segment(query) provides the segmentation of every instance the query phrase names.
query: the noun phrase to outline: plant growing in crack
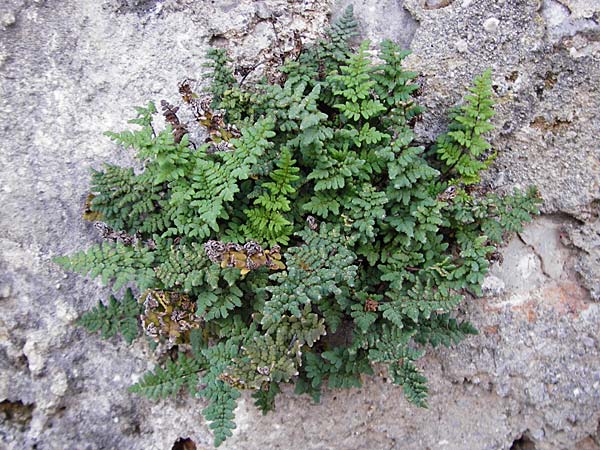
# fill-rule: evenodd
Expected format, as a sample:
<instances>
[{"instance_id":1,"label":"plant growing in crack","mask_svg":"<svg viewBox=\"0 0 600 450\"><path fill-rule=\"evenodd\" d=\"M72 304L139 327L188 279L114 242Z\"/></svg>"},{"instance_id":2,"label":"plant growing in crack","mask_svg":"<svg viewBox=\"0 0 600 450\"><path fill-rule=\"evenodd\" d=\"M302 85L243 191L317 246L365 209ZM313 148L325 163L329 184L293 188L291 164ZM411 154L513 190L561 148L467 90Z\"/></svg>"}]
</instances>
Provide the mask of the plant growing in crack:
<instances>
[{"instance_id":1,"label":"plant growing in crack","mask_svg":"<svg viewBox=\"0 0 600 450\"><path fill-rule=\"evenodd\" d=\"M154 398L175 395L183 387L209 401L204 411L218 445L233 433L235 404L241 390L250 390L263 413L273 408L282 383L294 383L298 394L309 394L318 402L323 387L342 388L361 386L363 375L372 375L372 363L384 363L393 382L402 386L407 400L426 408L426 379L415 364L429 346L456 344L477 330L467 321L456 319L455 310L465 298L479 294L484 275L505 233L517 231L538 212L539 199L535 189L503 196L480 189L480 174L494 159L484 135L492 129L491 72L477 76L463 104L451 112L449 129L429 148L415 145L413 127L422 110L415 102L416 73L405 70L402 64L408 53L389 41L381 43L379 63L372 62L366 41L355 51L348 42L357 32L350 8L329 30L328 38L304 49L297 59L284 63L277 83L238 84L222 49L209 52L212 70L210 95L198 96L186 81L179 86L182 99L208 134L207 143L191 146L187 126L180 122L175 107L164 101L162 107L168 126L157 134L152 125L156 109L152 103L136 111L138 130L106 134L123 146L134 149L144 171L109 164L93 174L86 216L98 221L108 242L57 260L64 268L99 278L117 290L126 285L134 287L138 301L128 289L121 303L114 299L83 316L80 324L107 337L120 331L129 342L136 337L135 322L152 341L173 351L163 353L164 366L146 375L130 390Z\"/></svg>"}]
</instances>

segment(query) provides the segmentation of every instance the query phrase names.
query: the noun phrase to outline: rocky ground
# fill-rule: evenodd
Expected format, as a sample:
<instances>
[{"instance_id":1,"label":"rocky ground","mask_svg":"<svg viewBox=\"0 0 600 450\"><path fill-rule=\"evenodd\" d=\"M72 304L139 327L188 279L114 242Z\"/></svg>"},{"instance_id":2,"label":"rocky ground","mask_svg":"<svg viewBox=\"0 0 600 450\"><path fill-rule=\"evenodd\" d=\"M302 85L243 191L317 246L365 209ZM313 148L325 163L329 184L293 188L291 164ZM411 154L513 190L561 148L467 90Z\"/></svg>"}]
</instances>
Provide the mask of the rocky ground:
<instances>
[{"instance_id":1,"label":"rocky ground","mask_svg":"<svg viewBox=\"0 0 600 450\"><path fill-rule=\"evenodd\" d=\"M417 130L421 141L430 141L443 126L447 110L459 100L472 77L491 66L497 100L496 130L492 141L499 155L487 181L501 191L536 183L545 201L543 215L503 249L504 263L494 267L485 284L485 297L467 304L464 312L482 332L452 350L435 350L421 362L430 379L430 409L421 411L404 401L401 390L379 378L367 379L361 389L325 392L320 406L287 392L278 399L276 412L264 417L244 397L237 411L238 428L224 449L588 449L600 450L598 423L600 415L600 141L600 0L353 0L363 36L375 42L389 36L415 51L408 63L423 75L422 103L428 109ZM204 1L172 0L4 0L0 5L0 445L1 449L171 449L178 438L191 438L199 448L210 448L212 440L201 414L202 401L185 397L156 403L128 394L126 388L153 364L149 349L141 341L130 347L117 340L102 341L74 327L75 320L107 293L95 283L62 272L50 259L82 248L99 239L92 226L80 219L90 168L129 158L100 133L121 128L132 114L132 106L177 97L177 83L185 78L201 80L203 55L209 45L227 46L242 66L275 59L293 45L294 34L308 41L322 31L331 12L336 17L349 1L331 3L327 0Z\"/></svg>"}]
</instances>

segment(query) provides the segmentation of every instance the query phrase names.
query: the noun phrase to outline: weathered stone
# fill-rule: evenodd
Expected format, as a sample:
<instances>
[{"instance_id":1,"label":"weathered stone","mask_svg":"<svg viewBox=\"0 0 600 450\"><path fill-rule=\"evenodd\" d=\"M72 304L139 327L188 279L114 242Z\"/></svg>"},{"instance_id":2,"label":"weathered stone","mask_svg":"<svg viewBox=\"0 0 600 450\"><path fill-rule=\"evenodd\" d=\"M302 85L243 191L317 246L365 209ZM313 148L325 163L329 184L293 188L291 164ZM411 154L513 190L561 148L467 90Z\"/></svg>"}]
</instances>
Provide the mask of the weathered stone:
<instances>
[{"instance_id":1,"label":"weathered stone","mask_svg":"<svg viewBox=\"0 0 600 450\"><path fill-rule=\"evenodd\" d=\"M498 32L498 30L500 22L497 18L493 17L486 19L483 25L484 30L489 33L494 34Z\"/></svg>"},{"instance_id":2,"label":"weathered stone","mask_svg":"<svg viewBox=\"0 0 600 450\"><path fill-rule=\"evenodd\" d=\"M2 15L0 19L0 23L5 27L8 27L15 24L16 20L15 14L11 12L7 12Z\"/></svg>"},{"instance_id":3,"label":"weathered stone","mask_svg":"<svg viewBox=\"0 0 600 450\"><path fill-rule=\"evenodd\" d=\"M600 351L597 340L600 317L600 288L599 229L600 169L597 138L600 130L600 57L597 0L546 0L542 2L499 2L492 0L442 2L361 0L354 3L364 37L377 41L389 36L414 50L407 65L423 74L423 93L418 102L428 108L417 126L418 140L427 145L445 128L448 109L459 101L472 77L491 66L498 105L492 142L499 155L487 178L496 189L505 190L537 184L545 201L543 216L503 248L504 264L494 266L488 279L488 297L468 301L462 314L477 326L481 334L452 349L436 348L420 363L430 379L430 408L422 411L408 404L397 387L381 379L366 379L362 389L324 392L320 406L286 388L273 413L263 418L245 395L237 411L239 427L222 448L281 448L506 449L530 441L539 450L592 446L600 413ZM209 448L212 440L201 414L204 401L187 397L155 403L129 394L126 389L157 362L142 340L129 347L116 339L102 341L74 327L74 320L109 292L75 275L65 276L50 259L86 246L98 239L92 227L80 219L91 167L98 168L103 161L121 162L128 156L99 134L106 129L122 129L136 104L177 98L177 83L188 76L202 84L202 56L210 42L228 47L241 65L274 56L274 26L282 49L289 45L295 31L310 40L325 28L330 2L269 0L228 2L87 0L56 2L9 0L0 5L0 17L12 11L16 21L0 30L0 181L0 448L17 449L89 448L170 449L179 437L191 437L199 448ZM490 18L498 19L498 29L487 33L482 24ZM335 5L334 18L349 1Z\"/></svg>"}]
</instances>

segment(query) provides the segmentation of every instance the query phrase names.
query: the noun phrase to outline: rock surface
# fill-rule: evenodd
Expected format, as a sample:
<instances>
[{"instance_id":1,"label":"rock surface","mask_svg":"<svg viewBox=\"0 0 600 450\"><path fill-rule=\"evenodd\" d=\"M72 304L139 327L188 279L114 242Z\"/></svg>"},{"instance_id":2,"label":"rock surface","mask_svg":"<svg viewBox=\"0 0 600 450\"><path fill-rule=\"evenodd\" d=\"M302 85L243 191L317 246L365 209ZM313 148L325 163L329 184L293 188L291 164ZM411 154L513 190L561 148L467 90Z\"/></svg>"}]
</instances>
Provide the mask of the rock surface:
<instances>
[{"instance_id":1,"label":"rock surface","mask_svg":"<svg viewBox=\"0 0 600 450\"><path fill-rule=\"evenodd\" d=\"M376 41L390 36L414 50L408 64L423 74L421 103L428 109L417 129L421 140L428 143L445 125L446 110L459 100L473 76L491 66L497 98L493 143L499 154L487 181L499 190L538 184L545 202L544 215L504 247L504 264L494 267L486 284L486 297L467 303L464 312L482 332L453 350L437 349L421 362L430 379L430 410L418 410L404 401L401 390L379 378L367 379L362 389L325 392L319 406L288 391L277 400L277 410L264 418L244 396L237 411L238 429L222 448L391 449L599 449L600 371L600 217L600 6L598 0L551 0L518 2L510 0L415 0L395 1L355 0L355 10L364 36ZM61 272L50 259L80 249L98 239L92 227L80 219L90 167L99 167L103 161L125 161L128 157L100 135L104 129L121 129L135 105L177 97L177 83L186 77L201 79L203 55L209 44L229 47L242 66L279 57L296 33L309 41L322 31L330 11L336 16L349 1L331 5L327 0L203 1L181 0L10 0L0 3L0 205L0 447L11 449L171 449L178 437L191 437L199 448L211 448L211 436L201 414L201 401L186 397L154 403L127 393L126 388L153 364L151 352L141 341L129 347L116 339L103 341L74 327L74 320L108 293L96 284Z\"/></svg>"}]
</instances>

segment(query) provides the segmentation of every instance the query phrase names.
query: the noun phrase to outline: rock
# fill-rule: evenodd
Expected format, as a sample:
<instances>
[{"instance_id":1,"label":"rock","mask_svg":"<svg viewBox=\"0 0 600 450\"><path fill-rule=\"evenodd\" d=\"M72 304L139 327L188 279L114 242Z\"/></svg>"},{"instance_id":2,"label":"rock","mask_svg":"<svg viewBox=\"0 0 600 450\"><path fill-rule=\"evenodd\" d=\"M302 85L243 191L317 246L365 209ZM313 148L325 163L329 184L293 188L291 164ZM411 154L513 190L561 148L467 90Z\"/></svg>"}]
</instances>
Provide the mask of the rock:
<instances>
[{"instance_id":1,"label":"rock","mask_svg":"<svg viewBox=\"0 0 600 450\"><path fill-rule=\"evenodd\" d=\"M5 27L9 27L15 24L16 22L16 17L14 13L12 12L7 12L2 15L0 19L0 23Z\"/></svg>"},{"instance_id":2,"label":"rock","mask_svg":"<svg viewBox=\"0 0 600 450\"><path fill-rule=\"evenodd\" d=\"M11 293L11 286L8 284L4 284L0 285L0 299L6 299L10 297Z\"/></svg>"},{"instance_id":3,"label":"rock","mask_svg":"<svg viewBox=\"0 0 600 450\"><path fill-rule=\"evenodd\" d=\"M487 275L482 285L482 290L485 296L498 296L505 292L506 287L504 282L499 278L492 275Z\"/></svg>"},{"instance_id":4,"label":"rock","mask_svg":"<svg viewBox=\"0 0 600 450\"><path fill-rule=\"evenodd\" d=\"M533 2L453 1L445 8L426 10L423 0L354 0L363 37L398 39L414 53L405 61L408 68L423 74L423 92L417 101L427 108L417 126L418 142L428 146L447 125L447 110L459 102L472 78L490 66L497 98L495 124L508 127L490 134L497 157L488 177L500 191L537 184L544 199L544 216L503 248L504 262L493 266L485 285L488 297L465 302L460 318L470 320L481 332L451 349L438 348L419 364L429 378L430 408L424 411L407 404L399 387L376 378L365 378L362 389L325 391L319 406L285 388L274 412L264 417L252 407L253 399L245 394L238 410L240 422L234 436L220 448L404 448L492 449L511 448L527 428L538 449L575 448L596 433L600 395L600 349L596 340L600 319L600 290L597 138L600 127L600 75L593 1L579 0L544 1L556 14ZM110 292L76 275L65 275L50 259L91 245L97 238L92 227L80 220L81 209L89 183L89 168L99 168L104 161L120 163L129 156L100 135L102 131L124 129L135 105L177 99L177 83L188 76L202 85L202 56L214 34L241 62L253 62L273 44L264 23L273 20L282 39L296 31L309 40L325 29L331 2L324 0L293 2L275 0L231 2L80 0L56 2L5 0L0 7L0 112L0 129L4 139L0 160L0 405L18 413L0 423L0 447L10 450L69 448L153 450L170 449L179 438L191 438L199 448L211 448L210 430L200 413L206 402L182 394L178 399L154 402L129 394L126 389L157 362L142 340L129 347L116 338L104 342L74 326L75 319ZM9 25L2 19L8 11L18 11ZM569 238L558 241L554 238L567 226ZM336 5L332 15L338 16L349 0Z\"/></svg>"},{"instance_id":5,"label":"rock","mask_svg":"<svg viewBox=\"0 0 600 450\"><path fill-rule=\"evenodd\" d=\"M446 7L450 5L454 0L425 0L425 8L430 9L438 9Z\"/></svg>"},{"instance_id":6,"label":"rock","mask_svg":"<svg viewBox=\"0 0 600 450\"><path fill-rule=\"evenodd\" d=\"M468 49L468 44L466 40L460 39L455 44L455 46L458 52L463 53L467 51Z\"/></svg>"},{"instance_id":7,"label":"rock","mask_svg":"<svg viewBox=\"0 0 600 450\"><path fill-rule=\"evenodd\" d=\"M493 34L497 33L499 26L500 22L497 18L494 17L486 19L483 25L484 30L488 33Z\"/></svg>"},{"instance_id":8,"label":"rock","mask_svg":"<svg viewBox=\"0 0 600 450\"><path fill-rule=\"evenodd\" d=\"M533 225L527 227L520 235L521 239L532 248L540 260L544 273L551 278L557 280L566 274L565 265L570 253L561 245L559 237L563 223L559 220L546 217L536 221Z\"/></svg>"},{"instance_id":9,"label":"rock","mask_svg":"<svg viewBox=\"0 0 600 450\"><path fill-rule=\"evenodd\" d=\"M264 2L256 2L255 6L256 10L256 15L261 19L265 20L271 17L272 17L272 11L268 9L268 8Z\"/></svg>"}]
</instances>

